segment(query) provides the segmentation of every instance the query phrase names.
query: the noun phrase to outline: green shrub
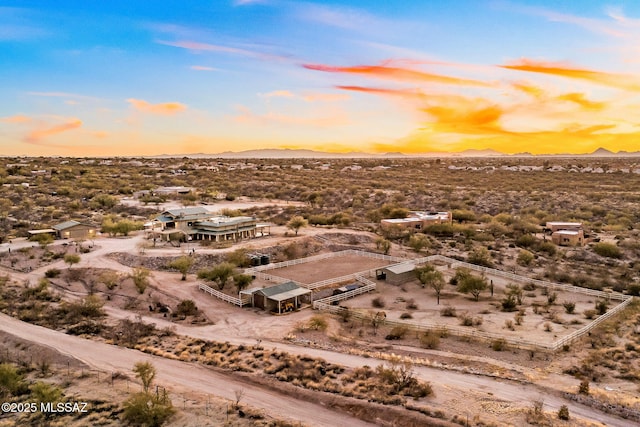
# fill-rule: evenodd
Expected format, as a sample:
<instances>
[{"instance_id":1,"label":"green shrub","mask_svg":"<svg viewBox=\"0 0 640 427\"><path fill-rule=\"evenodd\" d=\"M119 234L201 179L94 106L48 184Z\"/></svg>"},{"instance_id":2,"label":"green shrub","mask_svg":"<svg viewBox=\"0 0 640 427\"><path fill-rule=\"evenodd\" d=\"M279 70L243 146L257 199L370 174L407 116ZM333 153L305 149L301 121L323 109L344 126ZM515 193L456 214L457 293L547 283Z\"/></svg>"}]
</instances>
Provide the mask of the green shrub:
<instances>
[{"instance_id":1,"label":"green shrub","mask_svg":"<svg viewBox=\"0 0 640 427\"><path fill-rule=\"evenodd\" d=\"M622 258L622 253L618 247L614 244L603 242L599 242L592 246L594 252L601 256L611 258Z\"/></svg>"}]
</instances>

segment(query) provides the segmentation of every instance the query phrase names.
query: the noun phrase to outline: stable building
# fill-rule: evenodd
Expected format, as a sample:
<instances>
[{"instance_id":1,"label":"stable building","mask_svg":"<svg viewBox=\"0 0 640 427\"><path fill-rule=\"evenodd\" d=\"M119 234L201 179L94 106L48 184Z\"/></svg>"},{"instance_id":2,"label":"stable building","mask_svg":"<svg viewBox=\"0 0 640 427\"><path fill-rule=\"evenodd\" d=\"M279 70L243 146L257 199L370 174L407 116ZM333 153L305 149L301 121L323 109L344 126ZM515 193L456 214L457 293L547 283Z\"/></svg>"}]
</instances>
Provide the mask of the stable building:
<instances>
[{"instance_id":1,"label":"stable building","mask_svg":"<svg viewBox=\"0 0 640 427\"><path fill-rule=\"evenodd\" d=\"M416 267L413 263L401 263L379 269L376 270L376 278L380 280L384 280L389 283L395 285L401 285L410 281L416 278L415 272L414 271Z\"/></svg>"},{"instance_id":2,"label":"stable building","mask_svg":"<svg viewBox=\"0 0 640 427\"><path fill-rule=\"evenodd\" d=\"M239 295L251 295L251 306L258 307L276 314L281 314L299 310L303 304L312 304L312 290L301 287L293 281L289 281L281 284L265 288L253 289L241 291Z\"/></svg>"}]
</instances>

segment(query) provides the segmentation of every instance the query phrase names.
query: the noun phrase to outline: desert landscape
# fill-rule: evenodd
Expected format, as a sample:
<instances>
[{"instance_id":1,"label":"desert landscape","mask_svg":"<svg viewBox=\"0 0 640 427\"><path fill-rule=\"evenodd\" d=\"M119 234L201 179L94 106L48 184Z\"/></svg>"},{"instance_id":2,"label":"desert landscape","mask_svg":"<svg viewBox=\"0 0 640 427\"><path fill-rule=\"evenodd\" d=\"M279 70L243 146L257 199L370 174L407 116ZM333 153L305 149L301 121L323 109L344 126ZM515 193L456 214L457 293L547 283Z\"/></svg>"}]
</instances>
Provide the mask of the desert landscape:
<instances>
[{"instance_id":1,"label":"desert landscape","mask_svg":"<svg viewBox=\"0 0 640 427\"><path fill-rule=\"evenodd\" d=\"M0 7L0 403L0 426L364 427L491 426L625 427L640 424L640 118L640 63L637 59L640 3L562 2L549 0L364 2L355 0L85 1L5 0Z\"/></svg>"},{"instance_id":2,"label":"desert landscape","mask_svg":"<svg viewBox=\"0 0 640 427\"><path fill-rule=\"evenodd\" d=\"M181 165L192 187L186 195L167 195L158 206L131 195L95 188L96 182L112 180L131 161L112 158L107 168L96 165L77 177L73 192L61 192L52 178L63 170L73 173L85 162L47 158L46 168L61 170L27 187L15 183L34 178L6 172L3 190L6 209L0 257L4 345L5 382L12 368L24 386L3 385L8 402L86 400L94 412L73 414L4 414L5 423L63 422L74 425L116 425L134 421L135 399L149 393L154 414L170 425L462 425L628 425L640 421L638 393L638 285L634 227L621 228L622 217L636 224L630 189L639 181L636 173L611 172L605 176L580 173L570 200L560 185L567 171L507 171L499 165L514 164L514 159L468 158L466 168L449 168L462 160L394 160L383 176L387 190L366 190L378 174L373 160L348 160L368 166L358 173L347 174L351 187L336 195L324 189L323 174L311 167L287 171L286 160L261 160L282 167L276 180L272 168L256 167L250 174L257 183L265 172L273 183L296 183L289 194L267 199L249 191L230 200L227 196L203 202L199 171L212 160L193 160ZM224 218L256 218L270 232L242 238L184 238L179 221L193 221L193 234L204 224L226 225ZM580 222L586 241L578 245L555 244L547 225L555 220ZM426 168L434 178L429 193L400 191L390 183L419 177ZM416 229L411 221L417 206L451 213L441 222ZM513 196L511 174L525 174L519 181L534 180L547 197ZM635 160L593 158L579 161L616 168L634 168ZM468 176L487 164L496 167L490 186ZM615 206L615 215L589 202L606 187L608 206ZM137 367L144 362L153 368L153 382L146 386ZM158 180L159 185L178 187L188 180L184 176ZM230 182L238 170L217 171L219 183ZM385 225L388 218L405 218L412 226ZM49 396L35 395L34 384L47 384ZM449 182L467 179L464 191L451 189ZM366 195L355 210L351 191ZM160 172L176 160L154 160ZM33 159L12 159L26 170ZM345 161L331 160L337 170ZM565 165L576 160L552 159ZM19 219L26 210L32 220ZM203 215L200 223L189 215ZM463 288L468 280L477 288Z\"/></svg>"}]
</instances>

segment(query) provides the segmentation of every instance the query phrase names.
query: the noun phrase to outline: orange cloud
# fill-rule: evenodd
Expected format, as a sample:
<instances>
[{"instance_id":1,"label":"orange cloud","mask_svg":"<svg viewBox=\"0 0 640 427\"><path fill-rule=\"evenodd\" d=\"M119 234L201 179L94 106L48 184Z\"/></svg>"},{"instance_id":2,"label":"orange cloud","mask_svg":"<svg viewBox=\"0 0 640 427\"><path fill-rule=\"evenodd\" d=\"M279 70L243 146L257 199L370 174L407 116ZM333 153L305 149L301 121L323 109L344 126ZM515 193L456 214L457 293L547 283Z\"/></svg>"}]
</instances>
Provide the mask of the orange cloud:
<instances>
[{"instance_id":1,"label":"orange cloud","mask_svg":"<svg viewBox=\"0 0 640 427\"><path fill-rule=\"evenodd\" d=\"M8 123L27 123L32 121L33 120L29 117L22 115L16 115L12 116L0 118L0 121Z\"/></svg>"},{"instance_id":2,"label":"orange cloud","mask_svg":"<svg viewBox=\"0 0 640 427\"><path fill-rule=\"evenodd\" d=\"M146 113L156 114L163 115L173 115L177 113L181 112L187 109L186 105L181 103L175 102L168 103L152 104L146 101L131 98L126 100L137 110Z\"/></svg>"},{"instance_id":3,"label":"orange cloud","mask_svg":"<svg viewBox=\"0 0 640 427\"><path fill-rule=\"evenodd\" d=\"M561 63L552 63L523 59L508 65L500 65L501 68L559 76L569 78L583 80L615 88L633 91L640 91L640 79L634 76L574 68L569 65Z\"/></svg>"},{"instance_id":4,"label":"orange cloud","mask_svg":"<svg viewBox=\"0 0 640 427\"><path fill-rule=\"evenodd\" d=\"M568 93L557 97L558 100L569 101L574 103L580 106L585 110L594 111L600 111L606 107L606 103L602 102L597 102L591 101L586 98L584 94L580 93Z\"/></svg>"},{"instance_id":5,"label":"orange cloud","mask_svg":"<svg viewBox=\"0 0 640 427\"><path fill-rule=\"evenodd\" d=\"M82 127L83 123L80 119L74 118L69 118L66 123L61 124L53 126L40 126L30 132L24 140L29 143L34 144L40 143L42 139L59 134L65 132L73 130L78 129Z\"/></svg>"},{"instance_id":6,"label":"orange cloud","mask_svg":"<svg viewBox=\"0 0 640 427\"><path fill-rule=\"evenodd\" d=\"M474 86L481 86L486 87L490 84L476 80L458 78L424 72L408 68L381 66L373 66L365 65L361 66L337 67L318 64L303 64L303 67L307 69L328 72L337 73L360 74L376 78L380 78L401 81L416 81L455 85Z\"/></svg>"},{"instance_id":7,"label":"orange cloud","mask_svg":"<svg viewBox=\"0 0 640 427\"><path fill-rule=\"evenodd\" d=\"M274 91L262 94L259 94L260 97L267 98L278 97L293 98L294 94L291 92L287 90L277 90L275 91Z\"/></svg>"}]
</instances>

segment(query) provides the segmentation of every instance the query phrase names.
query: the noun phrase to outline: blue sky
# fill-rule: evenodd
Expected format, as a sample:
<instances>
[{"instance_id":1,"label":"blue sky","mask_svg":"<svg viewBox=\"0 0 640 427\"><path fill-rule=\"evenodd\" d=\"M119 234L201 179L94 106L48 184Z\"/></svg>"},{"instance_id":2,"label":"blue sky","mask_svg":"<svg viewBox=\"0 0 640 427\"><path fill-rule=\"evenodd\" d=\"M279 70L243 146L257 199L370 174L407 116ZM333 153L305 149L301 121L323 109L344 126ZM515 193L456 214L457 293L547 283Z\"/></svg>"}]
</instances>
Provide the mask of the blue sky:
<instances>
[{"instance_id":1,"label":"blue sky","mask_svg":"<svg viewBox=\"0 0 640 427\"><path fill-rule=\"evenodd\" d=\"M5 1L0 9L0 146L6 155L139 155L234 151L259 148L307 148L326 151L407 152L445 152L491 148L506 152L588 152L602 146L614 151L640 149L636 117L640 106L640 4L636 2L494 1L406 2L245 0L241 1L108 1Z\"/></svg>"}]
</instances>

